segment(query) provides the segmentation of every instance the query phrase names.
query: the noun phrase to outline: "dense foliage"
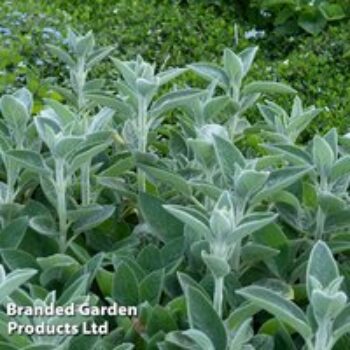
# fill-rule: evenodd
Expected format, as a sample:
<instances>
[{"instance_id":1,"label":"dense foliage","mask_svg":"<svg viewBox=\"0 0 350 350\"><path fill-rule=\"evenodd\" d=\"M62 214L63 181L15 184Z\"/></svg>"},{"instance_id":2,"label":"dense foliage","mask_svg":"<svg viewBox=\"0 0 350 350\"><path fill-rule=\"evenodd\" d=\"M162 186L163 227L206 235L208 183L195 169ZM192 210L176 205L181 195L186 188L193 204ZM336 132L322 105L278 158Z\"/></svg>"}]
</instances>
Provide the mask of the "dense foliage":
<instances>
[{"instance_id":1,"label":"dense foliage","mask_svg":"<svg viewBox=\"0 0 350 350\"><path fill-rule=\"evenodd\" d=\"M98 0L83 2L19 2L16 12L12 0L0 5L7 12L1 12L2 93L0 100L0 302L34 306L54 304L62 306L87 302L93 306L117 304L138 307L138 317L80 316L61 318L53 316L44 319L47 324L67 323L79 326L85 321L109 322L109 334L105 336L67 336L9 335L6 324L14 319L21 324L36 325L44 320L40 317L11 317L1 308L0 349L63 350L127 350L131 349L260 350L342 350L350 348L349 293L350 206L349 195L350 167L350 143L345 116L348 110L346 20L328 28L316 38L303 35L296 37L266 36L250 38L247 24L231 25L235 12L228 2L117 1ZM78 27L81 31L64 28L66 24Z\"/></svg>"}]
</instances>

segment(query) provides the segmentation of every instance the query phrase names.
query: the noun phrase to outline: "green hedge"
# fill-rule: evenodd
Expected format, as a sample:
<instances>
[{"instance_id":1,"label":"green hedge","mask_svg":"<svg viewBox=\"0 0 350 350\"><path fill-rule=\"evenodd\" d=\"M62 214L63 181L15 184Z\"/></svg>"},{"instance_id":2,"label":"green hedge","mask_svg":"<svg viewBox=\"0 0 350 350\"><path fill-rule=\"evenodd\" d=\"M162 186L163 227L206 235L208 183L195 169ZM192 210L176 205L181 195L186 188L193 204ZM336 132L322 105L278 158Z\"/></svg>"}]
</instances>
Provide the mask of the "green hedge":
<instances>
[{"instance_id":1,"label":"green hedge","mask_svg":"<svg viewBox=\"0 0 350 350\"><path fill-rule=\"evenodd\" d=\"M116 44L115 55L124 59L133 58L139 53L148 61L156 61L157 65L180 66L193 61L219 61L224 47L234 47L239 37L238 50L253 44L260 45L257 63L253 69L252 77L262 79L274 79L288 82L298 90L307 105L313 104L327 109L311 127L322 130L335 126L345 131L347 127L347 117L350 108L348 103L350 91L348 84L350 73L348 69L349 59L344 55L349 49L348 29L350 21L346 20L329 26L319 36L314 37L304 34L295 37L283 36L273 32L267 34L262 38L245 39L246 33L253 29L251 25L244 22L240 11L229 1L155 1L127 0L113 1L109 0L71 1L56 0L50 2L29 0L23 1L6 1L0 5L0 20L2 31L0 29L0 68L3 72L0 78L0 89L3 90L14 84L20 85L26 80L38 99L46 96L48 87L43 82L43 77L57 75L57 63L47 54L43 44L48 40L64 38L67 26L72 26L82 31L94 30L99 44ZM105 63L96 74L110 77L114 74L109 64ZM6 35L6 29L11 29L11 35ZM255 112L251 118L257 117Z\"/></svg>"}]
</instances>

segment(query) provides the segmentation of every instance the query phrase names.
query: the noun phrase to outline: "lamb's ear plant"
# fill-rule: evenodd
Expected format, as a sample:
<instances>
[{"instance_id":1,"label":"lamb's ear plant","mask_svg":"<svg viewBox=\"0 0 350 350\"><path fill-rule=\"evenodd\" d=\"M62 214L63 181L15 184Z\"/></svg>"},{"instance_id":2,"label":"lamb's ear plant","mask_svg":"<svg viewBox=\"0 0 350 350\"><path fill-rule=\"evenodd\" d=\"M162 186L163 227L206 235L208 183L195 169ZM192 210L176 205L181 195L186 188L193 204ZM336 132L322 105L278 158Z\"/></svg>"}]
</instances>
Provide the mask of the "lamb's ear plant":
<instances>
[{"instance_id":1,"label":"lamb's ear plant","mask_svg":"<svg viewBox=\"0 0 350 350\"><path fill-rule=\"evenodd\" d=\"M199 210L177 205L165 205L164 207L172 214L187 225L203 239L209 244L209 252L202 251L202 257L213 277L215 286L213 299L214 307L221 318L222 312L224 288L224 277L228 275L232 268L238 270L240 258L240 248L242 240L249 235L275 220L276 216L271 213L255 213L245 214L238 211L230 193L226 191L222 193L210 215L209 221Z\"/></svg>"},{"instance_id":2,"label":"lamb's ear plant","mask_svg":"<svg viewBox=\"0 0 350 350\"><path fill-rule=\"evenodd\" d=\"M114 58L113 61L122 78L121 80L117 82L118 94L116 98L105 96L96 97L96 100L102 104L117 109L116 118L118 116L124 120L121 132L125 143L127 147L132 154L144 154L147 152L148 140L150 131L154 130L160 125L165 113L181 105L184 101L189 100L195 96L203 93L197 89L184 89L168 92L157 98L161 91L162 87L184 72L186 69L178 68L172 68L157 73L154 65L147 62L139 55L136 60L130 61L124 61ZM145 192L145 176L142 170L138 169L137 179L139 192Z\"/></svg>"},{"instance_id":3,"label":"lamb's ear plant","mask_svg":"<svg viewBox=\"0 0 350 350\"><path fill-rule=\"evenodd\" d=\"M211 302L206 293L201 287L194 282L192 282L182 274L178 274L180 283L184 291L186 302L186 306L189 328L184 331L174 331L167 334L163 343L160 344L160 348L165 350L170 349L174 346L181 349L216 350L214 349L233 350L250 350L257 349L253 346L261 342L265 343L267 349L270 349L271 343L271 338L266 335L261 335L255 336L251 325L252 319L248 317L243 320L240 324L232 326L228 320L223 321L219 316L211 304Z\"/></svg>"},{"instance_id":4,"label":"lamb's ear plant","mask_svg":"<svg viewBox=\"0 0 350 350\"><path fill-rule=\"evenodd\" d=\"M259 307L269 312L300 334L304 338L305 344L304 348L308 350L331 350L339 339L350 332L350 324L347 318L349 307L347 295L341 288L343 278L339 273L338 267L328 246L323 241L318 241L311 251L308 263L306 275L306 288L309 304L305 312L298 306L275 292L260 286L248 286L236 292L241 295Z\"/></svg>"},{"instance_id":5,"label":"lamb's ear plant","mask_svg":"<svg viewBox=\"0 0 350 350\"><path fill-rule=\"evenodd\" d=\"M68 32L68 51L56 46L46 45L51 53L59 58L68 68L70 79L70 89L56 86L54 88L63 95L66 99L73 107L80 124L78 129L81 135L96 131L96 126L103 128L106 119L111 118L112 114L105 109L101 110L98 116L95 115L96 97L103 95L105 82L104 79L95 79L89 80L88 77L91 70L110 54L114 49L112 46L100 48L96 48L94 35L91 31L84 35L76 34L71 28ZM80 184L82 205L87 205L91 203L91 186L90 177L91 165L87 162L81 167L81 179ZM54 100L52 103L58 104Z\"/></svg>"},{"instance_id":6,"label":"lamb's ear plant","mask_svg":"<svg viewBox=\"0 0 350 350\"><path fill-rule=\"evenodd\" d=\"M294 100L290 114L284 109L282 107L271 101L266 101L265 104L258 104L259 110L267 126L267 130L263 132L263 136L271 142L280 143L294 144L300 135L308 126L312 121L322 110L315 107L316 106L311 106L304 108L300 97L296 96Z\"/></svg>"},{"instance_id":7,"label":"lamb's ear plant","mask_svg":"<svg viewBox=\"0 0 350 350\"><path fill-rule=\"evenodd\" d=\"M297 92L294 89L282 83L270 81L255 81L244 84L244 80L249 72L254 60L257 51L257 47L250 47L237 54L227 47L223 52L222 66L210 63L193 63L189 65L189 68L210 82L215 82L223 91L225 96L229 97L230 103L231 114L228 121L230 136L233 138L236 134L241 134L244 129L250 125L244 117L244 113L253 106L262 94L293 94Z\"/></svg>"},{"instance_id":8,"label":"lamb's ear plant","mask_svg":"<svg viewBox=\"0 0 350 350\"><path fill-rule=\"evenodd\" d=\"M33 104L32 94L25 87L18 90L11 95L2 95L0 102L0 108L3 119L0 122L0 149L1 159L4 166L5 172L6 183L0 183L0 204L12 204L25 184L25 180L21 180L21 173L20 169L8 155L8 152L13 150L30 149L34 151L39 151L41 143L37 138L35 128L31 116Z\"/></svg>"},{"instance_id":9,"label":"lamb's ear plant","mask_svg":"<svg viewBox=\"0 0 350 350\"><path fill-rule=\"evenodd\" d=\"M91 107L91 101L88 95L95 94L101 94L105 83L104 79L95 79L89 80L88 76L91 70L96 66L104 59L109 56L115 47L112 46L97 48L95 44L95 37L91 31L83 35L69 29L67 38L68 50L62 48L57 46L47 45L47 48L51 54L57 57L60 61L66 65L69 71L70 81L70 89L56 86L55 89L65 97L72 105L76 107L79 112L83 114L87 112L87 108Z\"/></svg>"},{"instance_id":10,"label":"lamb's ear plant","mask_svg":"<svg viewBox=\"0 0 350 350\"><path fill-rule=\"evenodd\" d=\"M294 144L277 143L264 145L271 154L279 155L287 162L294 165L298 165L311 166L313 170L310 173L310 180L304 183L302 192L305 193L304 198L308 200L308 203L304 203L303 198L298 197L298 193L291 193L294 199L287 204L288 212L284 211L283 217L299 230L308 232L316 239L329 239L332 232L338 231L342 227L347 227L349 224L344 215L342 220L340 214L335 218L336 213L345 212L348 208L348 199L347 190L349 183L350 161L349 156L340 149L338 138L338 134L335 129L331 129L327 134L322 137L318 135L314 136L313 140L306 146L301 146ZM303 221L302 216L311 218ZM294 214L290 215L292 211Z\"/></svg>"},{"instance_id":11,"label":"lamb's ear plant","mask_svg":"<svg viewBox=\"0 0 350 350\"><path fill-rule=\"evenodd\" d=\"M41 114L35 118L35 124L40 138L49 150L49 154L44 158L41 154L27 149L9 151L9 156L15 163L19 167L31 170L39 176L41 187L47 198L57 213L58 225L52 217L44 216L38 216L31 219L30 224L39 233L52 236L58 241L60 252L64 252L79 234L108 218L114 212L114 207L95 204L80 207L69 194L69 190L76 180L76 173L86 164L91 164L91 159L106 149L111 142L110 132L97 132L78 137L73 133L74 129L75 115L64 108L49 109L44 110ZM74 234L69 241L67 236L69 227L74 223L73 228Z\"/></svg>"},{"instance_id":12,"label":"lamb's ear plant","mask_svg":"<svg viewBox=\"0 0 350 350\"><path fill-rule=\"evenodd\" d=\"M21 286L33 277L37 272L36 270L28 268L24 269L17 269L7 274L3 265L0 265L0 303L5 303L14 291L18 290Z\"/></svg>"}]
</instances>

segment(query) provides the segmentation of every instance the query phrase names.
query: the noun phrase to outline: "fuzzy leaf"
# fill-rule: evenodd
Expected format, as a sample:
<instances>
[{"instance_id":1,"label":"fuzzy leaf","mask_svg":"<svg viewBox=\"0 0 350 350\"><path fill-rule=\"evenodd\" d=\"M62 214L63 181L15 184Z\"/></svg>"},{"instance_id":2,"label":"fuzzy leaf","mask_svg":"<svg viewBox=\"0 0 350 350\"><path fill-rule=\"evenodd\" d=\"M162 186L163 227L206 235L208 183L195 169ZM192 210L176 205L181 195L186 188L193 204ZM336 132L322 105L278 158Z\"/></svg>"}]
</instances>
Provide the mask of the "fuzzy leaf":
<instances>
[{"instance_id":1,"label":"fuzzy leaf","mask_svg":"<svg viewBox=\"0 0 350 350\"><path fill-rule=\"evenodd\" d=\"M188 287L185 291L186 296L187 308L189 323L191 328L196 329L203 332L211 341L216 349L225 349L226 347L227 337L225 328L221 320L216 312L213 308L210 302L204 294L197 289L192 287Z\"/></svg>"},{"instance_id":2,"label":"fuzzy leaf","mask_svg":"<svg viewBox=\"0 0 350 350\"><path fill-rule=\"evenodd\" d=\"M297 93L297 91L289 86L285 84L276 82L264 81L256 81L246 85L243 89L243 94L253 94L257 93L274 94L293 94Z\"/></svg>"},{"instance_id":3,"label":"fuzzy leaf","mask_svg":"<svg viewBox=\"0 0 350 350\"><path fill-rule=\"evenodd\" d=\"M121 305L129 306L138 305L139 301L138 281L133 271L127 264L122 262L120 263L115 272L113 277L112 294L112 298L116 301Z\"/></svg>"},{"instance_id":4,"label":"fuzzy leaf","mask_svg":"<svg viewBox=\"0 0 350 350\"><path fill-rule=\"evenodd\" d=\"M304 339L308 339L312 335L312 331L307 322L307 320L302 310L297 306L291 302L282 297L277 293L273 292L268 289L262 287L256 286L250 286L239 290L236 292L252 302L256 305L262 308L271 313L275 316L282 321L286 323L302 335Z\"/></svg>"},{"instance_id":5,"label":"fuzzy leaf","mask_svg":"<svg viewBox=\"0 0 350 350\"><path fill-rule=\"evenodd\" d=\"M319 281L323 287L327 287L332 281L339 277L339 272L338 267L330 249L324 242L318 241L314 246L310 254L308 262L306 275L307 277L307 291L310 301L311 299L312 291L312 287L310 279L311 276Z\"/></svg>"}]
</instances>

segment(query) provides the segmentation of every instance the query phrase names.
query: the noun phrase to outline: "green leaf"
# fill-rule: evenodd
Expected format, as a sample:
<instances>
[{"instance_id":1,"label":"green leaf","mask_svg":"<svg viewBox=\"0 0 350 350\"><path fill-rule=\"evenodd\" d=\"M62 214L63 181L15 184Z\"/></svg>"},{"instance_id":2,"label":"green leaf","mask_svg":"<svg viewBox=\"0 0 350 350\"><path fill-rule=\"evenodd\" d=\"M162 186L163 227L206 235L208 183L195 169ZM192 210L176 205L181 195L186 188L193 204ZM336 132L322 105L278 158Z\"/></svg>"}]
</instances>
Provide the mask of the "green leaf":
<instances>
[{"instance_id":1,"label":"green leaf","mask_svg":"<svg viewBox=\"0 0 350 350\"><path fill-rule=\"evenodd\" d=\"M184 89L171 92L168 93L159 98L152 106L151 111L152 115L157 116L165 113L170 110L181 107L185 104L205 94L205 90L203 90L188 88L189 89Z\"/></svg>"},{"instance_id":2,"label":"green leaf","mask_svg":"<svg viewBox=\"0 0 350 350\"><path fill-rule=\"evenodd\" d=\"M215 278L221 278L226 276L230 271L230 267L225 259L216 256L211 254L208 254L204 251L202 251L202 258L208 268L211 272Z\"/></svg>"},{"instance_id":3,"label":"green leaf","mask_svg":"<svg viewBox=\"0 0 350 350\"><path fill-rule=\"evenodd\" d=\"M154 167L143 165L142 164L138 166L147 173L149 176L154 178L159 181L169 185L174 189L179 192L186 196L191 196L191 187L190 187L185 179L176 173Z\"/></svg>"},{"instance_id":4,"label":"green leaf","mask_svg":"<svg viewBox=\"0 0 350 350\"><path fill-rule=\"evenodd\" d=\"M1 249L12 248L18 248L18 247L23 239L27 229L28 224L28 220L27 217L21 217L11 221L7 226L0 231L0 245Z\"/></svg>"},{"instance_id":5,"label":"green leaf","mask_svg":"<svg viewBox=\"0 0 350 350\"><path fill-rule=\"evenodd\" d=\"M253 94L257 93L274 94L293 94L297 93L297 91L289 86L285 84L276 82L264 81L256 81L246 85L243 89L243 94Z\"/></svg>"},{"instance_id":6,"label":"green leaf","mask_svg":"<svg viewBox=\"0 0 350 350\"><path fill-rule=\"evenodd\" d=\"M167 334L165 339L167 343L170 343L182 349L189 350L215 350L215 349L210 339L202 332L194 329L191 329L186 331L177 331Z\"/></svg>"},{"instance_id":7,"label":"green leaf","mask_svg":"<svg viewBox=\"0 0 350 350\"><path fill-rule=\"evenodd\" d=\"M62 254L55 254L45 257L41 257L37 258L37 261L40 266L43 270L47 270L52 268L72 266L76 266L79 267L79 263L72 257L68 255Z\"/></svg>"},{"instance_id":8,"label":"green leaf","mask_svg":"<svg viewBox=\"0 0 350 350\"><path fill-rule=\"evenodd\" d=\"M120 263L115 272L113 277L112 294L112 298L116 301L121 305L130 306L134 306L139 304L139 298L138 281L135 274L131 268L124 262Z\"/></svg>"},{"instance_id":9,"label":"green leaf","mask_svg":"<svg viewBox=\"0 0 350 350\"><path fill-rule=\"evenodd\" d=\"M123 77L124 81L125 80L129 87L135 87L136 78L137 78L135 73L130 67L127 62L124 62L116 58L112 57L112 61L115 65L116 67Z\"/></svg>"},{"instance_id":10,"label":"green leaf","mask_svg":"<svg viewBox=\"0 0 350 350\"><path fill-rule=\"evenodd\" d=\"M26 169L33 171L40 174L41 175L49 175L51 171L47 168L41 155L33 151L27 150L13 150L8 152L7 151L7 156L14 160L15 162Z\"/></svg>"},{"instance_id":11,"label":"green leaf","mask_svg":"<svg viewBox=\"0 0 350 350\"><path fill-rule=\"evenodd\" d=\"M3 117L8 124L15 128L22 130L27 127L26 125L30 118L28 111L25 104L20 101L19 99L14 97L10 95L3 95L0 101L0 107Z\"/></svg>"},{"instance_id":12,"label":"green leaf","mask_svg":"<svg viewBox=\"0 0 350 350\"><path fill-rule=\"evenodd\" d=\"M148 301L151 305L155 305L159 303L160 298L164 283L164 269L160 269L162 270L155 271L146 276L140 283L139 290L140 302Z\"/></svg>"},{"instance_id":13,"label":"green leaf","mask_svg":"<svg viewBox=\"0 0 350 350\"><path fill-rule=\"evenodd\" d=\"M120 345L119 345L112 349L115 350L132 350L134 349L134 345L130 343L124 343Z\"/></svg>"},{"instance_id":14,"label":"green leaf","mask_svg":"<svg viewBox=\"0 0 350 350\"><path fill-rule=\"evenodd\" d=\"M198 283L188 275L184 273L178 272L177 275L178 275L178 279L182 289L184 292L185 293L188 288L191 287L197 290L198 290L209 299L209 296L206 290Z\"/></svg>"},{"instance_id":15,"label":"green leaf","mask_svg":"<svg viewBox=\"0 0 350 350\"><path fill-rule=\"evenodd\" d=\"M212 307L211 303L203 293L197 289L193 287L189 286L185 291L189 324L191 328L196 329L203 332L211 341L216 349L225 349L226 345L227 337L225 328L223 323L216 312Z\"/></svg>"},{"instance_id":16,"label":"green leaf","mask_svg":"<svg viewBox=\"0 0 350 350\"><path fill-rule=\"evenodd\" d=\"M214 136L214 147L217 159L222 173L228 184L232 183L232 179L234 178L235 170L234 166L236 162L240 167L245 167L245 160L242 154L238 148L228 141L218 136Z\"/></svg>"},{"instance_id":17,"label":"green leaf","mask_svg":"<svg viewBox=\"0 0 350 350\"><path fill-rule=\"evenodd\" d=\"M132 169L135 165L135 162L132 156L129 157L123 158L116 161L116 163L112 165L98 174L99 177L117 177Z\"/></svg>"},{"instance_id":18,"label":"green leaf","mask_svg":"<svg viewBox=\"0 0 350 350\"><path fill-rule=\"evenodd\" d=\"M293 166L282 169L279 169L271 172L266 184L264 188L255 195L253 199L256 203L261 201L274 195L278 192L282 190L296 182L312 170L312 167L303 167Z\"/></svg>"},{"instance_id":19,"label":"green leaf","mask_svg":"<svg viewBox=\"0 0 350 350\"><path fill-rule=\"evenodd\" d=\"M269 172L260 172L253 170L242 170L235 181L235 188L238 195L243 198L247 198L258 191L263 187L267 180L269 176Z\"/></svg>"},{"instance_id":20,"label":"green leaf","mask_svg":"<svg viewBox=\"0 0 350 350\"><path fill-rule=\"evenodd\" d=\"M227 48L224 51L223 59L225 71L230 78L230 80L234 81L235 83L239 83L243 76L243 64L239 56L238 56L231 50Z\"/></svg>"},{"instance_id":21,"label":"green leaf","mask_svg":"<svg viewBox=\"0 0 350 350\"><path fill-rule=\"evenodd\" d=\"M75 65L75 63L73 59L67 52L56 46L48 44L46 44L46 47L51 54L56 57L60 59L63 63L67 64L70 68L73 68Z\"/></svg>"},{"instance_id":22,"label":"green leaf","mask_svg":"<svg viewBox=\"0 0 350 350\"><path fill-rule=\"evenodd\" d=\"M30 254L22 250L16 249L3 249L2 248L1 253L2 258L7 266L12 270L14 270L22 268L32 268L37 270L40 268L34 257Z\"/></svg>"},{"instance_id":23,"label":"green leaf","mask_svg":"<svg viewBox=\"0 0 350 350\"><path fill-rule=\"evenodd\" d=\"M250 318L261 310L261 308L255 304L249 301L242 304L233 311L229 316L226 321L227 327L230 332L235 330L239 328L242 323L249 318Z\"/></svg>"},{"instance_id":24,"label":"green leaf","mask_svg":"<svg viewBox=\"0 0 350 350\"><path fill-rule=\"evenodd\" d=\"M209 99L203 106L203 111L204 117L206 121L211 121L231 103L231 99L227 96L220 96Z\"/></svg>"},{"instance_id":25,"label":"green leaf","mask_svg":"<svg viewBox=\"0 0 350 350\"><path fill-rule=\"evenodd\" d=\"M314 35L318 35L327 24L327 21L316 7L310 7L306 10L301 12L298 19L298 25L307 32Z\"/></svg>"},{"instance_id":26,"label":"green leaf","mask_svg":"<svg viewBox=\"0 0 350 350\"><path fill-rule=\"evenodd\" d=\"M76 42L74 49L76 53L78 56L82 56L89 55L93 49L95 44L94 37L94 36L91 30L88 33L83 36L78 36Z\"/></svg>"},{"instance_id":27,"label":"green leaf","mask_svg":"<svg viewBox=\"0 0 350 350\"><path fill-rule=\"evenodd\" d=\"M57 236L58 234L57 226L53 219L48 215L40 215L34 217L30 219L29 223L30 227L36 231L37 232L43 235L53 236Z\"/></svg>"},{"instance_id":28,"label":"green leaf","mask_svg":"<svg viewBox=\"0 0 350 350\"><path fill-rule=\"evenodd\" d=\"M78 278L66 289L64 291L60 297L57 302L58 305L64 305L74 300L75 297L82 296L86 295L88 288L89 274L84 274Z\"/></svg>"},{"instance_id":29,"label":"green leaf","mask_svg":"<svg viewBox=\"0 0 350 350\"><path fill-rule=\"evenodd\" d=\"M61 127L70 124L77 119L77 115L70 110L68 106L61 103L55 100L49 99L45 99L46 104L54 110L54 111L57 115L60 121Z\"/></svg>"},{"instance_id":30,"label":"green leaf","mask_svg":"<svg viewBox=\"0 0 350 350\"><path fill-rule=\"evenodd\" d=\"M309 154L304 150L300 147L295 145L281 144L276 144L272 145L270 144L268 145L264 145L262 146L270 152L270 153L275 154L281 155L282 158L286 160L293 164L297 165L301 165L312 164L312 160Z\"/></svg>"},{"instance_id":31,"label":"green leaf","mask_svg":"<svg viewBox=\"0 0 350 350\"><path fill-rule=\"evenodd\" d=\"M80 233L89 230L99 225L106 220L111 217L115 210L115 205L99 205L95 204L97 205L92 205L88 207L83 207L74 211L70 211L68 214L70 218L74 223L72 227L75 233Z\"/></svg>"},{"instance_id":32,"label":"green leaf","mask_svg":"<svg viewBox=\"0 0 350 350\"><path fill-rule=\"evenodd\" d=\"M172 215L167 212L163 207L163 202L158 198L145 193L139 193L139 206L143 216L146 221L150 226L155 235L164 242L168 242L175 238L183 236L183 224L177 219Z\"/></svg>"},{"instance_id":33,"label":"green leaf","mask_svg":"<svg viewBox=\"0 0 350 350\"><path fill-rule=\"evenodd\" d=\"M350 156L346 155L336 161L332 167L331 171L330 176L331 181L334 182L341 178L345 176L348 176L350 172Z\"/></svg>"},{"instance_id":34,"label":"green leaf","mask_svg":"<svg viewBox=\"0 0 350 350\"><path fill-rule=\"evenodd\" d=\"M332 281L339 277L339 272L338 267L330 249L324 242L318 241L314 246L310 254L308 262L306 275L307 283L307 292L310 300L311 300L312 290L312 285L310 280L311 276L319 281L323 287L327 287Z\"/></svg>"},{"instance_id":35,"label":"green leaf","mask_svg":"<svg viewBox=\"0 0 350 350\"><path fill-rule=\"evenodd\" d=\"M332 167L335 159L335 156L332 149L328 143L324 139L317 135L313 138L313 146L312 150L313 158L314 163L322 176L329 176Z\"/></svg>"},{"instance_id":36,"label":"green leaf","mask_svg":"<svg viewBox=\"0 0 350 350\"><path fill-rule=\"evenodd\" d=\"M161 330L166 333L173 331L177 329L177 326L175 321L169 310L166 309L159 305L156 305L153 309L151 313L147 322L146 329L147 334L151 336L155 335L156 334Z\"/></svg>"},{"instance_id":37,"label":"green leaf","mask_svg":"<svg viewBox=\"0 0 350 350\"><path fill-rule=\"evenodd\" d=\"M344 336L345 334L350 333L350 305L348 304L335 320L334 322L333 331L333 335L335 339L336 340L337 340Z\"/></svg>"},{"instance_id":38,"label":"green leaf","mask_svg":"<svg viewBox=\"0 0 350 350\"><path fill-rule=\"evenodd\" d=\"M329 192L321 192L318 197L319 203L320 206L323 212L328 215L331 215L344 209L345 209L346 205L345 201Z\"/></svg>"},{"instance_id":39,"label":"green leaf","mask_svg":"<svg viewBox=\"0 0 350 350\"><path fill-rule=\"evenodd\" d=\"M128 116L130 116L134 115L135 111L130 104L123 100L117 97L107 96L108 95L91 94L91 93L86 96L91 100L100 105L105 106L114 110L121 119L123 120L127 119Z\"/></svg>"},{"instance_id":40,"label":"green leaf","mask_svg":"<svg viewBox=\"0 0 350 350\"><path fill-rule=\"evenodd\" d=\"M233 340L230 343L230 350L244 350L244 345L249 342L249 341L252 337L254 334L252 329L251 326L252 319L246 319L240 326L235 333Z\"/></svg>"},{"instance_id":41,"label":"green leaf","mask_svg":"<svg viewBox=\"0 0 350 350\"><path fill-rule=\"evenodd\" d=\"M253 47L249 47L245 49L241 52L239 53L239 57L240 57L243 64L243 76L245 76L249 71L255 58L258 48L257 46Z\"/></svg>"},{"instance_id":42,"label":"green leaf","mask_svg":"<svg viewBox=\"0 0 350 350\"><path fill-rule=\"evenodd\" d=\"M304 131L314 118L322 111L321 109L317 109L315 108L299 115L291 119L287 128L287 132L292 136L294 140L299 136L302 131Z\"/></svg>"},{"instance_id":43,"label":"green leaf","mask_svg":"<svg viewBox=\"0 0 350 350\"><path fill-rule=\"evenodd\" d=\"M259 261L268 260L275 256L279 255L279 250L268 247L268 246L255 243L249 243L242 247L241 256L243 261L247 264L251 265Z\"/></svg>"},{"instance_id":44,"label":"green leaf","mask_svg":"<svg viewBox=\"0 0 350 350\"><path fill-rule=\"evenodd\" d=\"M159 84L162 85L163 85L174 79L180 75L187 71L187 69L185 68L171 68L167 70L159 73L157 74L157 78L159 78Z\"/></svg>"},{"instance_id":45,"label":"green leaf","mask_svg":"<svg viewBox=\"0 0 350 350\"><path fill-rule=\"evenodd\" d=\"M87 69L90 69L99 63L104 59L110 55L111 53L115 48L112 46L107 46L109 47L104 47L97 50L92 53L89 57L86 65Z\"/></svg>"},{"instance_id":46,"label":"green leaf","mask_svg":"<svg viewBox=\"0 0 350 350\"><path fill-rule=\"evenodd\" d=\"M202 77L207 80L212 81L217 81L220 86L226 89L229 85L229 79L227 75L223 69L216 65L209 63L195 63L189 65L189 68Z\"/></svg>"},{"instance_id":47,"label":"green leaf","mask_svg":"<svg viewBox=\"0 0 350 350\"><path fill-rule=\"evenodd\" d=\"M151 243L151 244L146 245L139 253L137 257L137 263L146 271L151 272L159 269L162 265L162 261L161 250L155 245ZM170 243L171 245L171 240Z\"/></svg>"},{"instance_id":48,"label":"green leaf","mask_svg":"<svg viewBox=\"0 0 350 350\"><path fill-rule=\"evenodd\" d=\"M232 233L228 239L227 244L232 244L240 240L254 232L275 221L278 215L271 215L271 213L268 213L260 215L252 215L250 219L249 215Z\"/></svg>"},{"instance_id":49,"label":"green leaf","mask_svg":"<svg viewBox=\"0 0 350 350\"><path fill-rule=\"evenodd\" d=\"M282 321L286 323L298 332L304 339L308 339L312 336L312 331L307 322L307 320L303 312L299 307L282 297L277 293L262 287L256 286L249 286L237 291L238 294L241 295L255 304L269 312Z\"/></svg>"},{"instance_id":50,"label":"green leaf","mask_svg":"<svg viewBox=\"0 0 350 350\"><path fill-rule=\"evenodd\" d=\"M59 158L66 159L69 155L73 154L77 150L84 140L84 138L83 137L73 136L66 136L68 137L63 137L56 142L52 151L52 152L54 156Z\"/></svg>"},{"instance_id":51,"label":"green leaf","mask_svg":"<svg viewBox=\"0 0 350 350\"><path fill-rule=\"evenodd\" d=\"M343 8L340 4L334 4L326 2L323 2L319 5L319 9L327 21L333 21L342 19L346 17L346 14Z\"/></svg>"},{"instance_id":52,"label":"green leaf","mask_svg":"<svg viewBox=\"0 0 350 350\"><path fill-rule=\"evenodd\" d=\"M315 288L312 292L311 302L313 314L318 324L324 323L334 319L340 314L345 307L347 302L347 295L343 292L336 292L331 295L327 292Z\"/></svg>"},{"instance_id":53,"label":"green leaf","mask_svg":"<svg viewBox=\"0 0 350 350\"><path fill-rule=\"evenodd\" d=\"M5 276L5 272L1 264L0 267L0 281L1 279L0 288L0 304L9 296L23 284L33 277L37 272L36 270L27 268L28 269L18 269Z\"/></svg>"},{"instance_id":54,"label":"green leaf","mask_svg":"<svg viewBox=\"0 0 350 350\"><path fill-rule=\"evenodd\" d=\"M195 231L203 237L205 237L209 240L211 239L212 235L212 234L208 226L187 211L185 207L183 207L176 205L163 205L164 208L170 213L185 224L189 226Z\"/></svg>"},{"instance_id":55,"label":"green leaf","mask_svg":"<svg viewBox=\"0 0 350 350\"><path fill-rule=\"evenodd\" d=\"M103 143L105 144L100 144L90 148L87 150L78 153L72 160L69 167L69 173L72 174L78 170L82 165L89 163L92 159L103 151L108 147L108 143Z\"/></svg>"}]
</instances>

